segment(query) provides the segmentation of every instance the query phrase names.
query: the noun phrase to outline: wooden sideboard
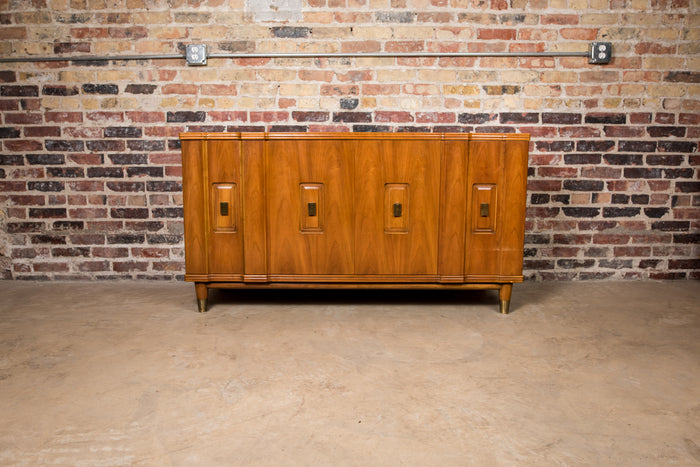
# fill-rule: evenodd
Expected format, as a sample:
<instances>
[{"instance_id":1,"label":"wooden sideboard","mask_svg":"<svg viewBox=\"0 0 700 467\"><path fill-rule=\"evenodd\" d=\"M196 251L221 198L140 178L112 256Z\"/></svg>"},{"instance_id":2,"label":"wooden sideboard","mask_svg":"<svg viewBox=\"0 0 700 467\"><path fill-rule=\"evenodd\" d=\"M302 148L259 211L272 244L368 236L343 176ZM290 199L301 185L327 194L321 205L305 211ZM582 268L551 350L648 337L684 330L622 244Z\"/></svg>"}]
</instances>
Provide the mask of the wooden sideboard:
<instances>
[{"instance_id":1,"label":"wooden sideboard","mask_svg":"<svg viewBox=\"0 0 700 467\"><path fill-rule=\"evenodd\" d=\"M194 281L200 311L206 311L208 288L390 288L499 289L501 313L508 312L513 283L522 281L526 186L529 134L305 133L182 133L186 281Z\"/></svg>"}]
</instances>

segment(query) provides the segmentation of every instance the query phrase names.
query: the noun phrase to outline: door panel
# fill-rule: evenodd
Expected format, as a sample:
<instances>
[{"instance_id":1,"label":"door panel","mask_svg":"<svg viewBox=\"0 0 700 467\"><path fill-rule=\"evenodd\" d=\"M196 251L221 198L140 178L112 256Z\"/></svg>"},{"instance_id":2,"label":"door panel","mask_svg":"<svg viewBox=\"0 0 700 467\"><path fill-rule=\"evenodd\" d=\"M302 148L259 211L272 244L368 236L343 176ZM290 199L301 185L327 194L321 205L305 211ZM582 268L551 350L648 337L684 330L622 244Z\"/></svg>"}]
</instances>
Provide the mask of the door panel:
<instances>
[{"instance_id":1,"label":"door panel","mask_svg":"<svg viewBox=\"0 0 700 467\"><path fill-rule=\"evenodd\" d=\"M499 210L499 196L503 195L504 188L502 184L503 160L503 141L496 139L470 140L469 150L468 173L468 214L466 242L465 270L467 275L480 276L497 276L500 272L500 241L502 210Z\"/></svg>"},{"instance_id":2,"label":"door panel","mask_svg":"<svg viewBox=\"0 0 700 467\"><path fill-rule=\"evenodd\" d=\"M437 252L441 142L426 140L360 140L357 145L355 174L355 241L356 249L355 274L378 274L401 275L437 274Z\"/></svg>"},{"instance_id":3,"label":"door panel","mask_svg":"<svg viewBox=\"0 0 700 467\"><path fill-rule=\"evenodd\" d=\"M342 140L303 140L285 139L269 141L267 147L269 248L270 274L285 275L347 275L353 273L353 186L352 141Z\"/></svg>"},{"instance_id":4,"label":"door panel","mask_svg":"<svg viewBox=\"0 0 700 467\"><path fill-rule=\"evenodd\" d=\"M208 211L209 274L243 274L243 238L238 228L240 216L240 207L239 190L241 175L241 169L240 140L215 140L207 142L206 154L208 181Z\"/></svg>"}]
</instances>

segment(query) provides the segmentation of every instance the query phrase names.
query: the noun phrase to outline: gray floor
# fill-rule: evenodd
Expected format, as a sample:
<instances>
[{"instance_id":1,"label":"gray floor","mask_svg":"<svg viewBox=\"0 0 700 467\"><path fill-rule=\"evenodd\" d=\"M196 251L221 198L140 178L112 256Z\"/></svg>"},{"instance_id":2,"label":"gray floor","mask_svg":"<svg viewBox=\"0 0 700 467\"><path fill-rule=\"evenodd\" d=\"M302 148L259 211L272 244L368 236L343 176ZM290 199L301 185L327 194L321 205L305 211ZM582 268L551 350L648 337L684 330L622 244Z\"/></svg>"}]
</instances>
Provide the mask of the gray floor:
<instances>
[{"instance_id":1,"label":"gray floor","mask_svg":"<svg viewBox=\"0 0 700 467\"><path fill-rule=\"evenodd\" d=\"M515 286L511 315L498 314L496 292L338 292L284 291L272 293L212 291L208 314L197 314L193 284L142 282L54 283L0 282L0 465L414 465L700 465L700 284L696 282L643 282L526 283Z\"/></svg>"}]
</instances>

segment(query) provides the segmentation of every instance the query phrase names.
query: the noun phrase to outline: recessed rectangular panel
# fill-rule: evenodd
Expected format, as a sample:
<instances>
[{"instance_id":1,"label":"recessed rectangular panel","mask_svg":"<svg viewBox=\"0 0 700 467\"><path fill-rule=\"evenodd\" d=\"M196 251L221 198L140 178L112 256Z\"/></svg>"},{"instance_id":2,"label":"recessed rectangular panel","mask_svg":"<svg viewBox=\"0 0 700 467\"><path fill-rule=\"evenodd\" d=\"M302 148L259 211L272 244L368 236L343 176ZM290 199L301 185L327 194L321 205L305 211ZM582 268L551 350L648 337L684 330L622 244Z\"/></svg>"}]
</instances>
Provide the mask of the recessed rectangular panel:
<instances>
[{"instance_id":1,"label":"recessed rectangular panel","mask_svg":"<svg viewBox=\"0 0 700 467\"><path fill-rule=\"evenodd\" d=\"M495 233L495 224L496 202L497 198L496 193L496 185L490 184L475 184L473 187L472 207L473 225L473 232L478 233Z\"/></svg>"},{"instance_id":2,"label":"recessed rectangular panel","mask_svg":"<svg viewBox=\"0 0 700 467\"><path fill-rule=\"evenodd\" d=\"M212 187L213 217L213 228L214 232L237 232L238 197L237 188L236 184L230 183L214 183Z\"/></svg>"},{"instance_id":3,"label":"recessed rectangular panel","mask_svg":"<svg viewBox=\"0 0 700 467\"><path fill-rule=\"evenodd\" d=\"M316 233L323 232L324 212L324 188L323 184L315 183L302 183L300 186L300 205L301 211L300 216L301 224L300 228L301 232L312 232Z\"/></svg>"},{"instance_id":4,"label":"recessed rectangular panel","mask_svg":"<svg viewBox=\"0 0 700 467\"><path fill-rule=\"evenodd\" d=\"M409 227L409 184L404 184L390 183L385 185L384 215L385 223L385 233L408 233Z\"/></svg>"}]
</instances>

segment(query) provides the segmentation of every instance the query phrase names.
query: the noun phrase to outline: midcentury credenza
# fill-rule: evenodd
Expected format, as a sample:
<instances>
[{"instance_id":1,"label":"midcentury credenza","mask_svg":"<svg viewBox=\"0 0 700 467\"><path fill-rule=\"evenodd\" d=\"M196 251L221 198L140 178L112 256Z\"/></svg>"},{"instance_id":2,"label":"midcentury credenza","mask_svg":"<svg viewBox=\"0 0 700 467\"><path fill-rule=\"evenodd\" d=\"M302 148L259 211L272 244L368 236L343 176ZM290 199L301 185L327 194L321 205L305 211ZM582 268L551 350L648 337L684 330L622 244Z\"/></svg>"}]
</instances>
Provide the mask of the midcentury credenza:
<instances>
[{"instance_id":1,"label":"midcentury credenza","mask_svg":"<svg viewBox=\"0 0 700 467\"><path fill-rule=\"evenodd\" d=\"M388 288L499 289L501 313L508 312L513 283L522 281L527 166L529 134L285 133L182 133L186 281L194 281L200 311L206 311L208 288Z\"/></svg>"}]
</instances>

